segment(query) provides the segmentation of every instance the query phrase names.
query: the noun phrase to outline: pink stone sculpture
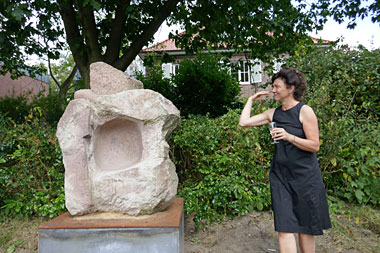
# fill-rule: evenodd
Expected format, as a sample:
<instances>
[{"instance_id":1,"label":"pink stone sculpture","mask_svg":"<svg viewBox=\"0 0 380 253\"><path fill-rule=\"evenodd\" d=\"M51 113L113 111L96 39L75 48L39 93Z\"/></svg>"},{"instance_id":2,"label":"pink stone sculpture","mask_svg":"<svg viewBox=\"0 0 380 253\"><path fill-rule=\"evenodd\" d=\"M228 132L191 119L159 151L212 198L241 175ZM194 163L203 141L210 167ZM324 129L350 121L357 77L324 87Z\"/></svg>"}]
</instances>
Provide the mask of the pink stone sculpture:
<instances>
[{"instance_id":1,"label":"pink stone sculpture","mask_svg":"<svg viewBox=\"0 0 380 253\"><path fill-rule=\"evenodd\" d=\"M160 94L151 90L144 89L141 82L128 77L122 72L102 62L97 62L90 65L90 83L91 89L77 91L73 99L69 104L58 124L56 133L62 150L65 169L65 185L66 207L71 215L79 215L97 212L118 212L130 215L149 214L164 210L175 196L177 191L178 179L174 165L169 157L169 147L167 140L172 131L178 126L180 119L180 112L172 103Z\"/></svg>"}]
</instances>

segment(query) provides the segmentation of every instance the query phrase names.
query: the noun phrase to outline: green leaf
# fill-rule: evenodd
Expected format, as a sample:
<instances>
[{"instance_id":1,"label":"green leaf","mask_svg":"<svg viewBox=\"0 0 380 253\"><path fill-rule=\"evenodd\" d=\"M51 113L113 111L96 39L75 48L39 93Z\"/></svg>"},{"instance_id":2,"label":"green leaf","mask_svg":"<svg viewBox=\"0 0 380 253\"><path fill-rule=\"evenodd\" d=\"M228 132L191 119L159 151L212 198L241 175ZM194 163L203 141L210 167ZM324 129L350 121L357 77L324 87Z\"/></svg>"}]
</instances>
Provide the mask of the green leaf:
<instances>
[{"instance_id":1,"label":"green leaf","mask_svg":"<svg viewBox=\"0 0 380 253\"><path fill-rule=\"evenodd\" d=\"M262 202L260 201L258 201L256 205L256 206L259 211L263 210L263 206L264 207Z\"/></svg>"},{"instance_id":2,"label":"green leaf","mask_svg":"<svg viewBox=\"0 0 380 253\"><path fill-rule=\"evenodd\" d=\"M18 8L16 8L12 13L12 15L16 20L20 22L20 20L21 22L24 16L24 14L23 10L22 10Z\"/></svg>"},{"instance_id":3,"label":"green leaf","mask_svg":"<svg viewBox=\"0 0 380 253\"><path fill-rule=\"evenodd\" d=\"M363 191L359 190L356 190L355 193L356 198L360 201L358 202L361 203L364 195Z\"/></svg>"},{"instance_id":4,"label":"green leaf","mask_svg":"<svg viewBox=\"0 0 380 253\"><path fill-rule=\"evenodd\" d=\"M15 250L16 246L13 244L7 249L7 253L11 253L15 252Z\"/></svg>"}]
</instances>

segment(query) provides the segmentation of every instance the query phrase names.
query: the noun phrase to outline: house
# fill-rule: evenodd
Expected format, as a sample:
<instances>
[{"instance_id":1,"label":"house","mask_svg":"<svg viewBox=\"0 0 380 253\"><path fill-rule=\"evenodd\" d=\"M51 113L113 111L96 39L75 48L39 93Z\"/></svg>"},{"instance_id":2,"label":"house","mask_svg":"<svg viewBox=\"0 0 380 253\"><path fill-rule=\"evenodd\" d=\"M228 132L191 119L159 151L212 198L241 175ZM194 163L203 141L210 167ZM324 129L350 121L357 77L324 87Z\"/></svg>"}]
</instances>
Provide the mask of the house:
<instances>
[{"instance_id":1,"label":"house","mask_svg":"<svg viewBox=\"0 0 380 253\"><path fill-rule=\"evenodd\" d=\"M234 49L220 49L211 51L205 50L204 53L210 53L229 52L233 53L230 59L231 63L237 63L238 69L236 72L236 77L240 84L242 89L242 96L248 96L256 92L260 85L264 84L271 78L265 73L264 69L265 65L258 59L248 59L248 52L238 53L234 53ZM185 50L176 47L174 38L166 40L144 49L139 54L140 58L143 59L150 53L154 52L159 53L166 53L175 59L172 63L164 63L162 66L163 72L165 77L170 77L170 75L175 75L179 67L179 63L190 56L187 56ZM279 71L281 65L281 61L275 62L275 71ZM319 39L310 37L315 44L319 43ZM322 40L322 45L327 45L330 41L326 40Z\"/></svg>"},{"instance_id":2,"label":"house","mask_svg":"<svg viewBox=\"0 0 380 253\"><path fill-rule=\"evenodd\" d=\"M9 72L5 75L0 75L0 98L5 96L12 97L16 97L23 96L29 98L27 99L32 99L32 97L41 93L45 96L47 96L49 92L49 75L37 75L35 78L29 77L27 72L26 75L13 80Z\"/></svg>"}]
</instances>

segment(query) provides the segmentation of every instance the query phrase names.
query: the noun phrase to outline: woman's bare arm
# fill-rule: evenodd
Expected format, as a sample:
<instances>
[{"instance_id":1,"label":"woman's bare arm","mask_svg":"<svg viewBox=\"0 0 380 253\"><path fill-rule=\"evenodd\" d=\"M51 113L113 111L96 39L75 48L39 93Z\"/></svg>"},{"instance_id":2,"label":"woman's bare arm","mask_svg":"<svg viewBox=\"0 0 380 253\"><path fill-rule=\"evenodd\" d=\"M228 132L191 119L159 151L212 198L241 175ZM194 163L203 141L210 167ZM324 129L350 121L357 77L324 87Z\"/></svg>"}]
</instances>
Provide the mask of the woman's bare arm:
<instances>
[{"instance_id":1,"label":"woman's bare arm","mask_svg":"<svg viewBox=\"0 0 380 253\"><path fill-rule=\"evenodd\" d=\"M268 91L261 91L248 98L248 100L241 114L239 122L239 125L245 127L258 126L266 124L270 122L271 122L272 117L274 112L274 109L270 109L260 114L255 115L251 117L250 112L251 114L252 105L253 101L260 101L265 100L264 96L270 95Z\"/></svg>"}]
</instances>

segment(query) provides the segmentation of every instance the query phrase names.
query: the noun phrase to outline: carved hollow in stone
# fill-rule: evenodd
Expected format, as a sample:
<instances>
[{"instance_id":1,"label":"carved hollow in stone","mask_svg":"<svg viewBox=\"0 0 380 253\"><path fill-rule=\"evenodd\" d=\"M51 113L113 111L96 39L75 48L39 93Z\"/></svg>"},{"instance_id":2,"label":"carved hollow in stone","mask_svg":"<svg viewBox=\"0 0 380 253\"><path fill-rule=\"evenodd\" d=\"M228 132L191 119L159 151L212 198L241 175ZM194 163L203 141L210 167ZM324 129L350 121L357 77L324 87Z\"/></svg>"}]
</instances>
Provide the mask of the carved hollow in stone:
<instances>
[{"instance_id":1,"label":"carved hollow in stone","mask_svg":"<svg viewBox=\"0 0 380 253\"><path fill-rule=\"evenodd\" d=\"M122 168L127 168L134 164L138 163L140 161L142 154L142 145L141 130L137 123L130 120L122 119L114 119L98 127L95 131L95 137L96 135L95 143L94 158L98 169L103 170L118 170Z\"/></svg>"},{"instance_id":2,"label":"carved hollow in stone","mask_svg":"<svg viewBox=\"0 0 380 253\"><path fill-rule=\"evenodd\" d=\"M62 150L65 169L65 184L66 206L71 215L78 215L97 212L118 212L131 215L146 214L151 214L165 209L177 193L178 178L175 170L175 166L169 158L169 148L167 139L179 123L180 118L178 109L168 100L158 93L150 90L141 89L141 82L129 78L125 79L119 71L106 64L97 62L91 69L90 76L91 82L91 90L81 90L75 93L75 98L69 104L57 127L57 136Z\"/></svg>"}]
</instances>

